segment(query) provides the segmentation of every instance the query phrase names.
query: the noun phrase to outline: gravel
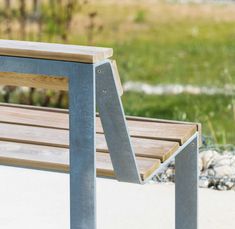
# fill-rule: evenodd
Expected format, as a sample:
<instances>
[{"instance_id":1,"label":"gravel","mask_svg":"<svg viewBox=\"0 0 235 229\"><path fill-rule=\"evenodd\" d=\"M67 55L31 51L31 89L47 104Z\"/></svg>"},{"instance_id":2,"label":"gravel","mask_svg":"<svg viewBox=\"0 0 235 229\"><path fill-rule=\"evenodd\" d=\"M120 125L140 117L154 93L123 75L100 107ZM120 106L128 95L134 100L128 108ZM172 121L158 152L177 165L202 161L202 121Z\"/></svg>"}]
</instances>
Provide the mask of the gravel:
<instances>
[{"instance_id":1,"label":"gravel","mask_svg":"<svg viewBox=\"0 0 235 229\"><path fill-rule=\"evenodd\" d=\"M222 151L221 149L214 149L201 149L199 156L199 168L200 172L199 183L199 187L203 188L207 188L219 190L223 191L230 190L235 190L235 151L231 150L226 150ZM175 165L173 161L166 169L163 173L156 175L153 179L154 182L175 182Z\"/></svg>"}]
</instances>

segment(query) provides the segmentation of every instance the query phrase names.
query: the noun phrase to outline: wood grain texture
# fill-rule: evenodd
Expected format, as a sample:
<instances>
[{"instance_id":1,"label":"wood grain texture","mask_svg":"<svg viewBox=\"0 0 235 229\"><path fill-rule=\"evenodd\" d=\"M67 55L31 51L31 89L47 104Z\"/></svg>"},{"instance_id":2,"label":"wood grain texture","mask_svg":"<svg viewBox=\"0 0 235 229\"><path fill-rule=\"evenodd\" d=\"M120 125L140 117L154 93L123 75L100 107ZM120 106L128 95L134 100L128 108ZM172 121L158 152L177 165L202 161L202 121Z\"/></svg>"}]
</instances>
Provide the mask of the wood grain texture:
<instances>
[{"instance_id":1,"label":"wood grain texture","mask_svg":"<svg viewBox=\"0 0 235 229\"><path fill-rule=\"evenodd\" d=\"M122 96L123 94L123 88L121 82L121 81L119 73L117 66L116 60L111 60L112 70L113 68L113 73L115 81L116 86L118 91L119 96Z\"/></svg>"},{"instance_id":2,"label":"wood grain texture","mask_svg":"<svg viewBox=\"0 0 235 229\"><path fill-rule=\"evenodd\" d=\"M201 123L197 123L181 121L164 119L148 118L144 117L130 116L126 116L127 121L128 120L139 121L151 122L166 123L180 124L191 125L196 126L196 128L199 134L199 141L200 145L202 143L201 139L202 133L202 127ZM46 111L61 113L65 113L64 114L68 113L68 110L66 109L62 109L54 108L44 107L25 105L14 104L8 103L9 104L4 103L0 103L0 106L9 107L21 108L33 110ZM99 113L95 116L99 117Z\"/></svg>"},{"instance_id":3,"label":"wood grain texture","mask_svg":"<svg viewBox=\"0 0 235 229\"><path fill-rule=\"evenodd\" d=\"M7 165L25 167L37 169L42 169L54 171L69 172L69 150L65 148L61 148L44 146L40 145L26 144L10 142L0 141L0 164ZM96 156L97 176L101 176L116 177L114 172L109 154L98 152ZM152 159L137 157L137 165L138 165L141 177L144 180L148 178L160 165L160 160L156 159Z\"/></svg>"},{"instance_id":4,"label":"wood grain texture","mask_svg":"<svg viewBox=\"0 0 235 229\"><path fill-rule=\"evenodd\" d=\"M71 61L89 63L95 63L106 59L112 56L113 52L112 48L95 47L89 46L67 45L57 44L52 43L32 42L25 41L7 40L0 40L0 55L14 56L19 57L26 57L56 60Z\"/></svg>"},{"instance_id":5,"label":"wood grain texture","mask_svg":"<svg viewBox=\"0 0 235 229\"><path fill-rule=\"evenodd\" d=\"M68 130L48 128L44 127L40 127L20 125L5 123L0 123L0 140L13 142L33 144L65 148L69 148L69 132ZM148 139L134 138L133 136L132 141L133 147L136 155L149 158L161 159L159 160L164 161L168 158L178 149L179 145L177 142L165 141L156 140ZM105 134L96 134L96 150L102 152L108 153L108 149L104 135Z\"/></svg>"},{"instance_id":6,"label":"wood grain texture","mask_svg":"<svg viewBox=\"0 0 235 229\"><path fill-rule=\"evenodd\" d=\"M201 123L193 122L195 123L183 121L172 120L164 119L158 119L142 117L132 116L126 116L126 119L129 120L139 121L152 122L166 123L181 124L188 125L192 125L196 126L198 134L199 134L199 145L203 144L202 143L202 127Z\"/></svg>"},{"instance_id":7,"label":"wood grain texture","mask_svg":"<svg viewBox=\"0 0 235 229\"><path fill-rule=\"evenodd\" d=\"M68 110L66 109L57 108L47 107L38 106L28 105L20 104L8 103L4 103L0 102L0 106L3 107L20 108L21 108L29 110L33 110L48 111L53 112L64 113L68 113Z\"/></svg>"},{"instance_id":8,"label":"wood grain texture","mask_svg":"<svg viewBox=\"0 0 235 229\"><path fill-rule=\"evenodd\" d=\"M24 74L18 73L4 72L0 72L0 85L20 86L49 89L54 90L60 90L67 91L68 89L68 78L64 77L55 77L38 75Z\"/></svg>"},{"instance_id":9,"label":"wood grain texture","mask_svg":"<svg viewBox=\"0 0 235 229\"><path fill-rule=\"evenodd\" d=\"M153 123L128 120L128 126L130 135L134 137L140 137L144 136L146 138L164 140L171 141L175 141L180 143L180 145L184 144L197 130L196 131L196 126L192 126L188 125L180 124L160 123L156 122Z\"/></svg>"},{"instance_id":10,"label":"wood grain texture","mask_svg":"<svg viewBox=\"0 0 235 229\"><path fill-rule=\"evenodd\" d=\"M166 122L155 120L155 122L146 120L141 121L137 120L129 119L128 118L127 123L130 135L134 137L173 141L179 142L181 145L187 141L197 130L197 124L187 124L179 122ZM3 103L0 107L0 121L4 122L15 123L21 123L25 125L32 125L48 127L55 128L68 129L68 113L60 112L54 112L52 117L51 110L44 109L38 110L30 109L26 109L23 107L17 107L4 106ZM97 133L103 133L102 125L98 116L96 119L96 129Z\"/></svg>"},{"instance_id":11,"label":"wood grain texture","mask_svg":"<svg viewBox=\"0 0 235 229\"><path fill-rule=\"evenodd\" d=\"M65 157L68 156L69 141L68 118L68 111L60 109L47 108L9 104L0 104L0 163L42 169L65 171L69 169ZM140 168L140 172L142 179L146 179L151 173L157 169L161 161L163 162L171 156L179 147L181 141L185 141L197 131L197 125L195 124L169 122L162 120L140 120L130 117L128 121L128 125L134 150L137 157L137 163ZM97 161L97 171L99 176L114 176L114 172L99 117L96 117L97 128L96 141ZM7 151L7 154L2 153ZM158 138L164 138L161 140Z\"/></svg>"}]
</instances>

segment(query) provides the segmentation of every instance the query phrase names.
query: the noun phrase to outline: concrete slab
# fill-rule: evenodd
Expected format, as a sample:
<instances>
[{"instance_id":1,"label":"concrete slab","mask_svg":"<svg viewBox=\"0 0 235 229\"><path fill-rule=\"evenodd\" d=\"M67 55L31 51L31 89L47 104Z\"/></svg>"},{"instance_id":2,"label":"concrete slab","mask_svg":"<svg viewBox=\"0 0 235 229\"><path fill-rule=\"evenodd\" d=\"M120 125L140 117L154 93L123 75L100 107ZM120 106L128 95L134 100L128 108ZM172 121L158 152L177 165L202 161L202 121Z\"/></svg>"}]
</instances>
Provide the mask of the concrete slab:
<instances>
[{"instance_id":1,"label":"concrete slab","mask_svg":"<svg viewBox=\"0 0 235 229\"><path fill-rule=\"evenodd\" d=\"M60 173L56 173L34 170L0 166L0 229L64 229L69 228L69 175ZM142 186L138 185L122 183L111 180L97 178L97 211L98 229L112 229L129 228L141 229L146 228L151 229L162 228L167 229L174 228L174 184L150 184ZM200 189L200 229L208 229L212 228L225 229L235 228L235 191L222 192L205 189Z\"/></svg>"}]
</instances>

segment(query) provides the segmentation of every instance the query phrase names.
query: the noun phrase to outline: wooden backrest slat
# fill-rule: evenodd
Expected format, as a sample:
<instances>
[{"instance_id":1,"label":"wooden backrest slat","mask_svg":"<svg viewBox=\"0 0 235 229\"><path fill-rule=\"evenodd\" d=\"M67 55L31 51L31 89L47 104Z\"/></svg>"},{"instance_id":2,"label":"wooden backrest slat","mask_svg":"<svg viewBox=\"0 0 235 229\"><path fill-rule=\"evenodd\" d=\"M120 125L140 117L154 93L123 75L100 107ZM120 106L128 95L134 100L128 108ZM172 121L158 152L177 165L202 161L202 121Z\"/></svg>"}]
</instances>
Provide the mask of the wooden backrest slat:
<instances>
[{"instance_id":1,"label":"wooden backrest slat","mask_svg":"<svg viewBox=\"0 0 235 229\"><path fill-rule=\"evenodd\" d=\"M25 74L10 72L0 72L0 85L19 86L31 87L36 88L40 88L52 90L58 90L67 91L68 89L68 78L64 77L56 77L40 75Z\"/></svg>"}]
</instances>

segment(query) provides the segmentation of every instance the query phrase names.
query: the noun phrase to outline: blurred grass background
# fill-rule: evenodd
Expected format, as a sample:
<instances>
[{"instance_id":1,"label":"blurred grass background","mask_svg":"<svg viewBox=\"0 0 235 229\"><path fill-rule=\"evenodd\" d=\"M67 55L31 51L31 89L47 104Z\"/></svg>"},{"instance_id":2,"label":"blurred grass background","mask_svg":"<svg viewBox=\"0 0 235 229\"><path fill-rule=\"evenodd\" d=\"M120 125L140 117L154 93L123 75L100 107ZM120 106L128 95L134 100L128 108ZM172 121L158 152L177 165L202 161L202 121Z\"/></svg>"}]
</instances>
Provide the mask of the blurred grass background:
<instances>
[{"instance_id":1,"label":"blurred grass background","mask_svg":"<svg viewBox=\"0 0 235 229\"><path fill-rule=\"evenodd\" d=\"M235 85L235 4L197 4L193 3L183 4L149 0L95 1L73 1L65 0L55 1L51 0L25 1L18 0L6 1L0 0L0 8L0 37L6 39L15 39L90 45L114 47L114 57L117 61L122 82L133 81L143 82L153 85L160 84L176 84L202 86L213 86L222 88L226 85ZM127 92L122 96L126 113L130 115L134 115L201 122L203 126L204 135L209 136L215 144L235 144L235 95L194 95L190 94L170 95L150 95L134 92ZM1 91L0 101L17 102L48 106L67 107L67 95L63 92L57 93L52 91L38 90L23 91L13 87L8 87Z\"/></svg>"}]
</instances>

